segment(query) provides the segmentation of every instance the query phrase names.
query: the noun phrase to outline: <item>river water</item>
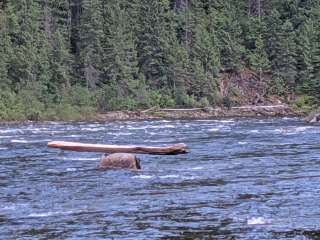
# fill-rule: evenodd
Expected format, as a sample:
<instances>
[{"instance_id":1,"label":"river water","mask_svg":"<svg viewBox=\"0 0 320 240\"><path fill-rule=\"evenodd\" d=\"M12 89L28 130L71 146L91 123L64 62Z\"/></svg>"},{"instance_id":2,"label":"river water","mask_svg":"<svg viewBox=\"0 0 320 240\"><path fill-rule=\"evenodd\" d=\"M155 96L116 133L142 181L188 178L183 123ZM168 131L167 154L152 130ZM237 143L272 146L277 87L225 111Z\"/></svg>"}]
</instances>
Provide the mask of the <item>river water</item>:
<instances>
[{"instance_id":1,"label":"river water","mask_svg":"<svg viewBox=\"0 0 320 240\"><path fill-rule=\"evenodd\" d=\"M281 119L235 119L191 121L158 121L95 123L59 123L55 122L0 125L0 239L320 239L320 144L320 127L305 124L301 119ZM102 171L97 168L101 154L65 152L55 149L48 149L45 144L51 140L60 140L96 143L161 145L183 142L189 146L191 152L187 155L171 156L140 155L142 171Z\"/></svg>"}]
</instances>

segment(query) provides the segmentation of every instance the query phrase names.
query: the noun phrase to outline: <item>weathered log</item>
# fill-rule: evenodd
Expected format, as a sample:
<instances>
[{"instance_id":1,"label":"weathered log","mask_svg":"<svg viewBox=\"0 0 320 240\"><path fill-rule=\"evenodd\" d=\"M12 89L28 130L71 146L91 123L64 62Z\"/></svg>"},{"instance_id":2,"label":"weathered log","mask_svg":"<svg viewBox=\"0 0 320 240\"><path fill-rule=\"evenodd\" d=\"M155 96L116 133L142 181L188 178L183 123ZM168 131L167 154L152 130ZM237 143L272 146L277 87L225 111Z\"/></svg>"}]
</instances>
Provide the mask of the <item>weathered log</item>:
<instances>
[{"instance_id":1,"label":"weathered log","mask_svg":"<svg viewBox=\"0 0 320 240\"><path fill-rule=\"evenodd\" d=\"M64 150L83 152L91 152L114 153L130 153L145 154L166 155L170 155L183 154L187 153L187 147L185 144L181 143L174 145L170 146L156 147L146 146L126 145L128 146L122 145L116 145L94 144L89 144L73 142L55 141L48 143L48 147L54 148L58 148Z\"/></svg>"},{"instance_id":2,"label":"weathered log","mask_svg":"<svg viewBox=\"0 0 320 240\"><path fill-rule=\"evenodd\" d=\"M116 153L114 154L106 155L102 157L100 164L100 168L105 169L131 169L136 170L141 169L140 161L134 154L122 153Z\"/></svg>"},{"instance_id":3,"label":"weathered log","mask_svg":"<svg viewBox=\"0 0 320 240\"><path fill-rule=\"evenodd\" d=\"M192 112L197 111L201 111L205 108L188 108L186 109L158 109L157 112Z\"/></svg>"}]
</instances>

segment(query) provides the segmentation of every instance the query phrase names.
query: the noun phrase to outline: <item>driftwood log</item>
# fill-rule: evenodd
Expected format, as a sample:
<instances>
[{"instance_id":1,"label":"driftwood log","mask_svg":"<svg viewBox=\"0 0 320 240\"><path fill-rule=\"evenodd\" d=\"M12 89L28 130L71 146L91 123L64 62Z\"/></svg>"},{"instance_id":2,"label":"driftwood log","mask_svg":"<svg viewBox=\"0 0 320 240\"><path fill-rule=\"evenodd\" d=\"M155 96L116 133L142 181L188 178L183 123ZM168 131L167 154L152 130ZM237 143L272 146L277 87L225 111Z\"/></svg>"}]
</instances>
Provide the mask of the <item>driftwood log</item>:
<instances>
[{"instance_id":1,"label":"driftwood log","mask_svg":"<svg viewBox=\"0 0 320 240\"><path fill-rule=\"evenodd\" d=\"M140 161L134 154L122 153L116 153L114 154L106 155L102 157L100 164L100 168L103 169L129 169L136 170L141 169Z\"/></svg>"},{"instance_id":2,"label":"driftwood log","mask_svg":"<svg viewBox=\"0 0 320 240\"><path fill-rule=\"evenodd\" d=\"M130 153L145 154L166 155L170 155L183 154L187 153L187 147L185 144L181 143L175 145L169 146L157 147L145 146L127 145L121 146L123 145L116 145L94 144L89 144L73 142L55 141L48 143L48 147L54 148L58 148L64 150L83 152L93 152L110 153L108 154L115 153Z\"/></svg>"}]
</instances>

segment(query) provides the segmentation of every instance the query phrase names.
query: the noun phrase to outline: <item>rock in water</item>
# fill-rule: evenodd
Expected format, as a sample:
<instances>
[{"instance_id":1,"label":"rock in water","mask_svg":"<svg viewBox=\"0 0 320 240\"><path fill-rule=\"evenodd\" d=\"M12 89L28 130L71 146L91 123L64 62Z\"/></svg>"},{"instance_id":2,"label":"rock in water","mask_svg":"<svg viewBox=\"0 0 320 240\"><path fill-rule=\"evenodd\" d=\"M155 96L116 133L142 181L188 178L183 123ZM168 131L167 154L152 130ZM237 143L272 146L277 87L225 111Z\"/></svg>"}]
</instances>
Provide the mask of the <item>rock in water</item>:
<instances>
[{"instance_id":1,"label":"rock in water","mask_svg":"<svg viewBox=\"0 0 320 240\"><path fill-rule=\"evenodd\" d=\"M134 154L122 153L114 153L116 154L104 155L102 158L100 164L100 168L105 169L132 169L134 170L141 169L140 161Z\"/></svg>"}]
</instances>

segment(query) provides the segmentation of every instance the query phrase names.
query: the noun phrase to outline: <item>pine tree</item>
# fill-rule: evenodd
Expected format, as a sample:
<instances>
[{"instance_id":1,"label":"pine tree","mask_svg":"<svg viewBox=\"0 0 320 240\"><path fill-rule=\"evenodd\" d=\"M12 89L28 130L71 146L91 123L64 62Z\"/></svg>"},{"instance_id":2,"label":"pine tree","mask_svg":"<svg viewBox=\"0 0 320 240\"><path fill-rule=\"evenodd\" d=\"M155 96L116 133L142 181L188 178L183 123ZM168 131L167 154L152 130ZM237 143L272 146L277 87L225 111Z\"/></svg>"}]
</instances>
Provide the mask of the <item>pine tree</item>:
<instances>
[{"instance_id":1,"label":"pine tree","mask_svg":"<svg viewBox=\"0 0 320 240\"><path fill-rule=\"evenodd\" d=\"M275 9L268 18L268 22L269 30L267 35L268 43L267 47L269 55L271 66L273 73L273 77L275 81L285 85L285 87L288 87L291 93L294 91L295 81L297 76L296 61L296 52L295 33L293 29L292 23L288 20L284 22L280 19L281 14L277 11Z\"/></svg>"},{"instance_id":2,"label":"pine tree","mask_svg":"<svg viewBox=\"0 0 320 240\"><path fill-rule=\"evenodd\" d=\"M53 43L54 41L52 52L52 57L50 63L51 64L52 78L50 82L50 91L55 94L59 94L62 89L69 88L71 85L70 78L71 80L71 57L69 51L69 50L65 45L65 41L63 35L63 34L58 31L54 33L53 38Z\"/></svg>"},{"instance_id":3,"label":"pine tree","mask_svg":"<svg viewBox=\"0 0 320 240\"><path fill-rule=\"evenodd\" d=\"M315 21L314 24L315 27L314 32L313 44L311 52L312 57L311 58L312 67L310 80L306 82L305 83L306 88L306 92L311 95L317 97L319 103L320 101L320 28L318 24L317 25L318 21Z\"/></svg>"},{"instance_id":4,"label":"pine tree","mask_svg":"<svg viewBox=\"0 0 320 240\"><path fill-rule=\"evenodd\" d=\"M8 67L8 77L13 84L13 88L17 91L20 89L30 81L35 81L37 78L37 66L36 62L38 46L37 46L39 38L39 23L40 7L37 2L24 0L17 2L8 2L7 9L9 35L12 46L12 53Z\"/></svg>"},{"instance_id":5,"label":"pine tree","mask_svg":"<svg viewBox=\"0 0 320 240\"><path fill-rule=\"evenodd\" d=\"M98 0L86 0L82 2L82 12L80 28L81 56L83 68L83 72L86 85L94 88L101 79L101 70L103 50L102 47L103 28L102 3Z\"/></svg>"},{"instance_id":6,"label":"pine tree","mask_svg":"<svg viewBox=\"0 0 320 240\"><path fill-rule=\"evenodd\" d=\"M291 92L293 92L297 73L296 66L296 51L295 36L291 22L287 21L283 24L281 31L280 37L279 39L281 47L281 51L278 54L279 59L278 66L278 70L280 75L286 82Z\"/></svg>"},{"instance_id":7,"label":"pine tree","mask_svg":"<svg viewBox=\"0 0 320 240\"><path fill-rule=\"evenodd\" d=\"M313 23L307 20L301 28L298 34L297 41L297 68L298 72L297 77L297 83L303 87L304 88L308 88L309 83L311 78L312 78L313 67L312 63L313 53L312 55L314 44L313 45L314 34L314 30Z\"/></svg>"},{"instance_id":8,"label":"pine tree","mask_svg":"<svg viewBox=\"0 0 320 240\"><path fill-rule=\"evenodd\" d=\"M217 38L219 45L221 60L221 64L224 71L229 72L235 72L239 71L242 67L242 55L244 51L243 46L241 42L241 37L242 31L237 14L238 9L233 8L231 2L227 1L221 3L219 8L215 11L216 15L210 15L213 16L214 25L213 25L217 33Z\"/></svg>"},{"instance_id":9,"label":"pine tree","mask_svg":"<svg viewBox=\"0 0 320 240\"><path fill-rule=\"evenodd\" d=\"M117 92L116 96L119 98L125 98L136 94L137 89L140 84L139 82L138 63L137 55L133 32L129 25L127 25L127 21L128 17L126 12L121 7L119 1L114 1L109 2L105 9L105 13L104 17L105 21L104 28L104 34L105 38L104 41L103 72L105 80L104 83L112 87Z\"/></svg>"},{"instance_id":10,"label":"pine tree","mask_svg":"<svg viewBox=\"0 0 320 240\"><path fill-rule=\"evenodd\" d=\"M263 75L262 74L270 69L270 64L264 41L264 36L267 30L266 25L261 21L261 17L249 17L248 24L245 39L246 37L246 44L248 63L250 68L255 71L259 76L260 81Z\"/></svg>"},{"instance_id":11,"label":"pine tree","mask_svg":"<svg viewBox=\"0 0 320 240\"><path fill-rule=\"evenodd\" d=\"M138 49L139 63L141 70L146 77L147 83L152 88L157 89L172 87L173 83L172 79L173 71L172 64L175 59L175 53L172 48L175 44L175 32L172 26L172 14L170 11L170 6L168 1L153 1L141 0L140 10L140 14L138 42Z\"/></svg>"},{"instance_id":12,"label":"pine tree","mask_svg":"<svg viewBox=\"0 0 320 240\"><path fill-rule=\"evenodd\" d=\"M8 26L6 14L4 10L0 10L0 61L0 87L1 89L5 89L10 87L10 83L9 81L7 72L8 68L8 63L10 55L10 41L8 33Z\"/></svg>"}]
</instances>

